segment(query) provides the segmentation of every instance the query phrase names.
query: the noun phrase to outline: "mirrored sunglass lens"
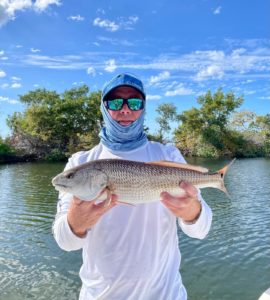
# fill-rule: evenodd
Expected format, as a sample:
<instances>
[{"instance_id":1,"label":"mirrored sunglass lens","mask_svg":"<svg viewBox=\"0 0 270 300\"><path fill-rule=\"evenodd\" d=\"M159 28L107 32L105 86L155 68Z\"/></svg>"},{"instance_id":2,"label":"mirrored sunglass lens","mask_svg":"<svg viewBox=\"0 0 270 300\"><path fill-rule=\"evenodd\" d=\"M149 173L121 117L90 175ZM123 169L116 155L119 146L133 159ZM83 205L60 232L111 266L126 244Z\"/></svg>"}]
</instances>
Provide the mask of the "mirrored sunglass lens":
<instances>
[{"instance_id":1,"label":"mirrored sunglass lens","mask_svg":"<svg viewBox=\"0 0 270 300\"><path fill-rule=\"evenodd\" d=\"M128 105L131 110L138 110L142 109L142 104L143 100L138 98L131 98L129 99L128 100Z\"/></svg>"},{"instance_id":2,"label":"mirrored sunglass lens","mask_svg":"<svg viewBox=\"0 0 270 300\"><path fill-rule=\"evenodd\" d=\"M113 100L109 100L108 103L108 108L112 110L120 110L122 107L123 103L123 99L115 99Z\"/></svg>"}]
</instances>

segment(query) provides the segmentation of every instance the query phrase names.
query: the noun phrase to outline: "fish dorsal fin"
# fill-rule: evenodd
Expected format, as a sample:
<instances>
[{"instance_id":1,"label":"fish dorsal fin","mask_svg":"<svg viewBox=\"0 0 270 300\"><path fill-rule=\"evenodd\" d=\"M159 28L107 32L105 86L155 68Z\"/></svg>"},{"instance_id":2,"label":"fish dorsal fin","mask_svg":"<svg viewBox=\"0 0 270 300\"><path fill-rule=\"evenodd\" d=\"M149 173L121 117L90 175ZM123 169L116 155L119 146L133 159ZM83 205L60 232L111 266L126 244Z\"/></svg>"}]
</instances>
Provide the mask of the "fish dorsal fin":
<instances>
[{"instance_id":1,"label":"fish dorsal fin","mask_svg":"<svg viewBox=\"0 0 270 300\"><path fill-rule=\"evenodd\" d=\"M209 170L206 168L198 166L190 165L191 164L180 163L169 161L162 160L160 161L156 161L148 162L145 164L161 166L166 167L172 167L184 169L189 170L197 171L203 173L208 173Z\"/></svg>"}]
</instances>

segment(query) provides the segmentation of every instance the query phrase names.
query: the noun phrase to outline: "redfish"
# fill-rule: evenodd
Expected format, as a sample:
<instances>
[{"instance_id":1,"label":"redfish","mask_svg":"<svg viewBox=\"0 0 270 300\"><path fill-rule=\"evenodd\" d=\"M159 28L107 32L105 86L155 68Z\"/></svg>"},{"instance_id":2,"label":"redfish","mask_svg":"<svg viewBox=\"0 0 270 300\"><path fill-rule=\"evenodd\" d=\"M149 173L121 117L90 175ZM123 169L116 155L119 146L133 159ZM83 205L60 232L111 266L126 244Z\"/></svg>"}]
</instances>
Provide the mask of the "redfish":
<instances>
[{"instance_id":1,"label":"redfish","mask_svg":"<svg viewBox=\"0 0 270 300\"><path fill-rule=\"evenodd\" d=\"M95 199L105 190L110 194L117 194L119 201L132 204L147 203L160 200L160 192L166 191L174 195L179 195L183 191L179 186L180 181L187 181L199 189L206 188L215 188L227 193L224 183L224 177L228 169L233 162L216 172L209 173L208 169L198 166L165 161L147 162L142 162L114 159L100 159L82 164L74 168L65 171L53 178L52 183L56 190L69 193L83 200L88 201Z\"/></svg>"}]
</instances>

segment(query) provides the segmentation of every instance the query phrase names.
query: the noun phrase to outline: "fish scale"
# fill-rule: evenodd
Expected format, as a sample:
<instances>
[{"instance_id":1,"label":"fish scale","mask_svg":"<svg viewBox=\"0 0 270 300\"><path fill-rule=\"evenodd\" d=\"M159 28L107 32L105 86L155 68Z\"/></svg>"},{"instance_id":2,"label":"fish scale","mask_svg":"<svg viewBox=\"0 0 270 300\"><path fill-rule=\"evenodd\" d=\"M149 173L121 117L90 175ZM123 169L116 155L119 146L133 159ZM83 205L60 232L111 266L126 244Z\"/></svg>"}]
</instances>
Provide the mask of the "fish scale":
<instances>
[{"instance_id":1,"label":"fish scale","mask_svg":"<svg viewBox=\"0 0 270 300\"><path fill-rule=\"evenodd\" d=\"M94 200L105 189L109 190L113 193L118 195L119 201L135 204L152 202L160 200L160 192L165 191L170 193L179 195L184 191L179 188L180 182L184 180L189 182L197 188L203 188L210 187L219 189L227 193L224 183L224 177L231 163L215 173L210 174L207 169L197 166L164 161L150 162L148 163L116 159L102 159L85 163L74 168L65 171L55 177L51 182L57 190L70 193L83 200Z\"/></svg>"}]
</instances>

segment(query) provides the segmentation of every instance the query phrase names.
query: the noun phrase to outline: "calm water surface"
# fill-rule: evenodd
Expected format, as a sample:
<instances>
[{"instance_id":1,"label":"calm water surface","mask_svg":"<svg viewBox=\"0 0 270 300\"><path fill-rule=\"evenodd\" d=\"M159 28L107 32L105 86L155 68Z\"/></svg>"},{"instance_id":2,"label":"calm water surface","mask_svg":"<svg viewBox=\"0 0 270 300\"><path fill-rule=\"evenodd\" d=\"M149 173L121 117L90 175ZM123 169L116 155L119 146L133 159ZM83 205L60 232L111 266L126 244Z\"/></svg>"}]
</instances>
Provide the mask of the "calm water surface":
<instances>
[{"instance_id":1,"label":"calm water surface","mask_svg":"<svg viewBox=\"0 0 270 300\"><path fill-rule=\"evenodd\" d=\"M226 179L226 186L231 196L230 200L221 192L211 189L204 190L203 195L213 210L214 216L211 231L206 239L201 241L189 238L179 231L179 243L182 254L181 272L190 300L251 300L258 299L259 295L270 286L270 159L244 159L237 160L230 170ZM47 300L77 300L81 283L78 274L81 263L81 251L67 253L58 248L51 233L51 226L55 215L57 194L50 184L51 178L63 169L64 164L26 163L28 164L0 165L0 300L46 299ZM218 160L194 159L188 162L206 166L213 171L222 167L228 160Z\"/></svg>"}]
</instances>

